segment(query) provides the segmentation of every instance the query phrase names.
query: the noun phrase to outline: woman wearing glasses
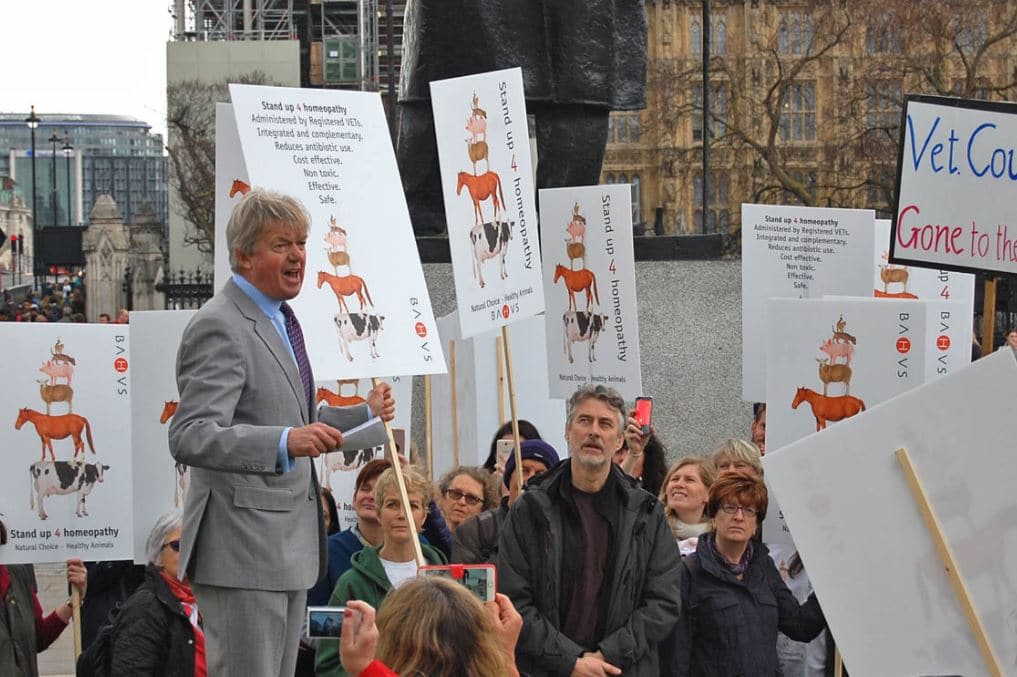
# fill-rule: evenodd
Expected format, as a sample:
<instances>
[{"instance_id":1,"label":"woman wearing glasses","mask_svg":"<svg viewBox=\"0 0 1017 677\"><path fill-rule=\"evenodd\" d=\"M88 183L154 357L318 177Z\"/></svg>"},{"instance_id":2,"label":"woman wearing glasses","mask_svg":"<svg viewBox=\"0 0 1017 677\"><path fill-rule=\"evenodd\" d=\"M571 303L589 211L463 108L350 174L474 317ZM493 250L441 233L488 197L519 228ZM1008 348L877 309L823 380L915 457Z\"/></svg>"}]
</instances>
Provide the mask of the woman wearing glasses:
<instances>
[{"instance_id":1,"label":"woman wearing glasses","mask_svg":"<svg viewBox=\"0 0 1017 677\"><path fill-rule=\"evenodd\" d=\"M671 676L733 675L737 674L778 675L776 647L778 629L795 641L810 641L827 626L814 593L801 606L786 586L768 554L766 546L752 538L767 509L768 496L765 484L758 479L737 474L723 475L711 486L706 512L713 530L699 536L696 552L685 558L682 585L682 615L670 638L661 645L661 674Z\"/></svg>"},{"instance_id":2,"label":"woman wearing glasses","mask_svg":"<svg viewBox=\"0 0 1017 677\"><path fill-rule=\"evenodd\" d=\"M205 644L201 617L188 581L179 579L181 516L179 512L172 512L159 517L146 542L147 565L145 581L127 601L116 619L112 634L111 657L111 675L149 675L203 677L207 674L205 658Z\"/></svg>"},{"instance_id":3,"label":"woman wearing glasses","mask_svg":"<svg viewBox=\"0 0 1017 677\"><path fill-rule=\"evenodd\" d=\"M439 506L449 528L454 533L460 524L468 518L495 507L498 502L496 488L490 480L490 474L479 467L458 466L444 475L439 482L440 493Z\"/></svg>"}]
</instances>

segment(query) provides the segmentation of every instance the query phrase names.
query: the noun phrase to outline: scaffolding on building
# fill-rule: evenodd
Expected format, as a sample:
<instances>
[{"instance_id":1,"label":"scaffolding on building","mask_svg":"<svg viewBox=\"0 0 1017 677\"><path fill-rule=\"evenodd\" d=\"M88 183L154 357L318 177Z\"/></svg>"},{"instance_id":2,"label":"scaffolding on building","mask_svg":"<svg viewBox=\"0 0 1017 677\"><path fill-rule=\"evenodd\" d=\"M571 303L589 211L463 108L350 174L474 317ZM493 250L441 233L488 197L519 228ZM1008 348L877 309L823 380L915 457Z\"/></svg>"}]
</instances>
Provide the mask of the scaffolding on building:
<instances>
[{"instance_id":1,"label":"scaffolding on building","mask_svg":"<svg viewBox=\"0 0 1017 677\"><path fill-rule=\"evenodd\" d=\"M174 19L174 40L181 41L299 40L301 44L301 81L306 86L358 89L368 91L387 90L391 83L398 83L401 52L405 0L171 0L170 11Z\"/></svg>"}]
</instances>

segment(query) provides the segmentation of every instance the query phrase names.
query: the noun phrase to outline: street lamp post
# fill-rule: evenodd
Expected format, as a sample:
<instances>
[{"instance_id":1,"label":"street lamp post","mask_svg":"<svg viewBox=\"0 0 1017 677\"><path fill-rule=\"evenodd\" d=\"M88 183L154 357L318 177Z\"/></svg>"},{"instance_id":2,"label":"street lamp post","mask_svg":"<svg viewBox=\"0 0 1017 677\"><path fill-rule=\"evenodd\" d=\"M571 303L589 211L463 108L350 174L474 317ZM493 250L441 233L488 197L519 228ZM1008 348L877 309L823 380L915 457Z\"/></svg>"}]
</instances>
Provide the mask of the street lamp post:
<instances>
[{"instance_id":1,"label":"street lamp post","mask_svg":"<svg viewBox=\"0 0 1017 677\"><path fill-rule=\"evenodd\" d=\"M36 162L36 130L39 123L39 119L35 112L33 104L29 117L25 121L31 132L31 163L32 185L32 232L33 236L32 247L32 257L33 287L38 289L38 236Z\"/></svg>"},{"instance_id":2,"label":"street lamp post","mask_svg":"<svg viewBox=\"0 0 1017 677\"><path fill-rule=\"evenodd\" d=\"M72 226L72 195L71 172L71 160L73 149L69 142L69 136L65 131L64 142L62 149L67 161L67 225Z\"/></svg>"},{"instance_id":3,"label":"street lamp post","mask_svg":"<svg viewBox=\"0 0 1017 677\"><path fill-rule=\"evenodd\" d=\"M52 147L51 156L51 191L52 215L51 226L57 226L58 195L57 186L57 167L56 163L57 155L57 144L60 140L55 130L54 130L49 139Z\"/></svg>"}]
</instances>

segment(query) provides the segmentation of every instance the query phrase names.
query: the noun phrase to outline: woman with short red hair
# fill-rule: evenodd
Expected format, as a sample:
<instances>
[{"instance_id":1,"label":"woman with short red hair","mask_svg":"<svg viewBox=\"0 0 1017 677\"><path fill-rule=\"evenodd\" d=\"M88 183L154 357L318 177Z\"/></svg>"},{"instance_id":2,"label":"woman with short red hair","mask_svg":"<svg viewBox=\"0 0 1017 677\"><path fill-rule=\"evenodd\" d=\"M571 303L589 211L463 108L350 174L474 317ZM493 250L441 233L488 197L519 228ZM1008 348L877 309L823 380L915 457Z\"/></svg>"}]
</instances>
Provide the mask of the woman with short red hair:
<instances>
[{"instance_id":1,"label":"woman with short red hair","mask_svg":"<svg viewBox=\"0 0 1017 677\"><path fill-rule=\"evenodd\" d=\"M766 546L752 538L767 509L768 495L765 484L757 478L729 473L718 478L710 488L706 511L712 530L699 536L696 552L685 558L682 586L682 615L670 638L661 644L661 674L672 676L733 675L737 674L778 675L776 647L778 629L796 641L810 641L826 627L825 619L814 594L801 606L786 586L768 554Z\"/></svg>"}]
</instances>

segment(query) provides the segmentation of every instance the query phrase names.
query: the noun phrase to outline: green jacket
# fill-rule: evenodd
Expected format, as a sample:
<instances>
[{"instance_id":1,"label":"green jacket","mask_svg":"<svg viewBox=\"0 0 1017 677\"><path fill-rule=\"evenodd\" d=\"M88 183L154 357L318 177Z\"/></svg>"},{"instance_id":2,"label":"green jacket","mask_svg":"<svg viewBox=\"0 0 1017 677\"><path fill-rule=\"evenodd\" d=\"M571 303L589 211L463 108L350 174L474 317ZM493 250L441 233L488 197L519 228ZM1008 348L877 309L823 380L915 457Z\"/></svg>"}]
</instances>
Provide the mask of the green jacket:
<instances>
[{"instance_id":1,"label":"green jacket","mask_svg":"<svg viewBox=\"0 0 1017 677\"><path fill-rule=\"evenodd\" d=\"M37 643L34 609L34 579L31 567L24 565L9 565L10 585L4 597L0 602L4 607L0 612L0 675L7 677L35 677L38 673L36 653L38 648Z\"/></svg>"},{"instance_id":2,"label":"green jacket","mask_svg":"<svg viewBox=\"0 0 1017 677\"><path fill-rule=\"evenodd\" d=\"M350 599L363 601L377 609L391 588L378 554L382 546L364 548L351 556L351 568L340 577L329 600L329 606L344 606ZM332 639L321 639L318 643L315 659L315 674L319 677L346 677L348 673L341 667L339 641ZM425 560L432 565L448 563L445 556L437 549L422 543L421 546Z\"/></svg>"}]
</instances>

